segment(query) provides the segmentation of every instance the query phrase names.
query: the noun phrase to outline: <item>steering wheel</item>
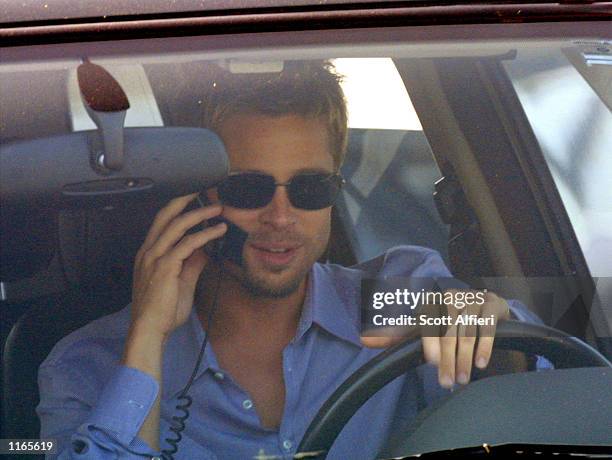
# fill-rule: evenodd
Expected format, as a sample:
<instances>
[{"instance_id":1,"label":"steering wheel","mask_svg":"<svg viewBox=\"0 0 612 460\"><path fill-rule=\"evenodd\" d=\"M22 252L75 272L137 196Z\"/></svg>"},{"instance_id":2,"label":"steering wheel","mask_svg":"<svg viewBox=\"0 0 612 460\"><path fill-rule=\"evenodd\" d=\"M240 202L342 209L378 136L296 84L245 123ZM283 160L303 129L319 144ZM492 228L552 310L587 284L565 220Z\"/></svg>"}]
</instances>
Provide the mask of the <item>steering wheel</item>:
<instances>
[{"instance_id":1,"label":"steering wheel","mask_svg":"<svg viewBox=\"0 0 612 460\"><path fill-rule=\"evenodd\" d=\"M414 341L417 330L411 338L382 352L348 377L323 405L309 426L296 452L318 452L321 459L325 458L339 433L353 415L367 400L388 383L409 370L424 364L421 339ZM520 351L527 354L543 356L553 363L556 369L583 367L612 367L612 363L592 347L579 339L553 328L519 321L499 321L494 342L495 349Z\"/></svg>"}]
</instances>

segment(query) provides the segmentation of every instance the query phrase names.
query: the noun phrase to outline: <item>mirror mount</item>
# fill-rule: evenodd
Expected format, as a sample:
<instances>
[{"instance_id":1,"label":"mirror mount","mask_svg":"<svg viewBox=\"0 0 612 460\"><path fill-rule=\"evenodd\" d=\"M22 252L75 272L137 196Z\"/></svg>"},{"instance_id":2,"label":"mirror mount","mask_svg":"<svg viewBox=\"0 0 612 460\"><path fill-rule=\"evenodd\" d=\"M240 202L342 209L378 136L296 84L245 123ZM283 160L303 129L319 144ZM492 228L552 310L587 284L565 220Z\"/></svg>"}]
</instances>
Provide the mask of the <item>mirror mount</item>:
<instances>
[{"instance_id":1,"label":"mirror mount","mask_svg":"<svg viewBox=\"0 0 612 460\"><path fill-rule=\"evenodd\" d=\"M93 149L92 154L92 162L95 169L102 173L121 170L124 164L124 123L127 110L130 106L127 96L115 78L104 68L90 62L86 57L77 69L77 78L81 97L87 112L98 128L101 139L101 149Z\"/></svg>"}]
</instances>

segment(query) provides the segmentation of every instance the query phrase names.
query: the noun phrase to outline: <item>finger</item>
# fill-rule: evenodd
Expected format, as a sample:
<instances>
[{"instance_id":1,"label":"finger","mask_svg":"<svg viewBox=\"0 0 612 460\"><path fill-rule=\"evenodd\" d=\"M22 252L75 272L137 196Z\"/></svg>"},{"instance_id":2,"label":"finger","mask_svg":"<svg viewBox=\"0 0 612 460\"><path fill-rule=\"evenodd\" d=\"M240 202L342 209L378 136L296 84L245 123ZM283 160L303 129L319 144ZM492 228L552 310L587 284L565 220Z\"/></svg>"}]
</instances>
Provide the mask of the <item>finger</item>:
<instances>
[{"instance_id":1,"label":"finger","mask_svg":"<svg viewBox=\"0 0 612 460\"><path fill-rule=\"evenodd\" d=\"M208 242L221 236L227 229L226 223L221 223L197 233L185 236L172 250L156 259L152 264L153 268L151 278L158 276L167 277L178 277L182 275L184 261L193 254L196 249L200 248Z\"/></svg>"},{"instance_id":2,"label":"finger","mask_svg":"<svg viewBox=\"0 0 612 460\"><path fill-rule=\"evenodd\" d=\"M438 366L440 363L441 350L440 339L439 337L422 337L423 350L425 359L428 363Z\"/></svg>"},{"instance_id":3,"label":"finger","mask_svg":"<svg viewBox=\"0 0 612 460\"><path fill-rule=\"evenodd\" d=\"M193 234L188 235L182 238L178 244L168 253L168 257L173 260L182 262L193 254L196 249L200 248L209 242L222 236L227 230L227 224L222 222L214 226Z\"/></svg>"},{"instance_id":4,"label":"finger","mask_svg":"<svg viewBox=\"0 0 612 460\"><path fill-rule=\"evenodd\" d=\"M165 254L184 237L186 232L191 228L204 220L209 219L218 215L222 212L222 207L218 205L213 205L191 211L173 219L166 227L155 243L146 251L147 257L151 260L155 260ZM195 234L201 233L197 231Z\"/></svg>"},{"instance_id":5,"label":"finger","mask_svg":"<svg viewBox=\"0 0 612 460\"><path fill-rule=\"evenodd\" d=\"M369 348L386 348L401 342L411 337L403 327L395 326L390 327L380 327L373 329L365 330L361 332L360 340L363 345Z\"/></svg>"},{"instance_id":6,"label":"finger","mask_svg":"<svg viewBox=\"0 0 612 460\"><path fill-rule=\"evenodd\" d=\"M198 195L196 192L192 194L178 197L169 201L167 205L162 208L156 215L144 241L142 247L144 251L148 250L155 242L166 227L169 222L182 212L193 199Z\"/></svg>"},{"instance_id":7,"label":"finger","mask_svg":"<svg viewBox=\"0 0 612 460\"><path fill-rule=\"evenodd\" d=\"M194 250L190 256L183 261L183 269L181 273L181 278L191 287L195 286L203 269L207 265L209 258L201 248L199 248Z\"/></svg>"},{"instance_id":8,"label":"finger","mask_svg":"<svg viewBox=\"0 0 612 460\"><path fill-rule=\"evenodd\" d=\"M458 327L457 365L456 370L457 382L465 385L470 381L474 352L474 348L476 343L478 330L477 326L468 321L471 316L480 316L480 305L470 303L466 306L461 314L465 320Z\"/></svg>"},{"instance_id":9,"label":"finger","mask_svg":"<svg viewBox=\"0 0 612 460\"><path fill-rule=\"evenodd\" d=\"M488 366L492 352L494 341L494 337L484 337L480 336L478 340L478 345L476 350L475 361L476 366L480 369L484 369Z\"/></svg>"},{"instance_id":10,"label":"finger","mask_svg":"<svg viewBox=\"0 0 612 460\"><path fill-rule=\"evenodd\" d=\"M451 388L455 381L457 342L457 330L456 319L459 313L459 311L452 305L447 305L447 316L451 318L444 334L440 339L441 354L440 355L440 364L438 370L440 386L447 388Z\"/></svg>"},{"instance_id":11,"label":"finger","mask_svg":"<svg viewBox=\"0 0 612 460\"><path fill-rule=\"evenodd\" d=\"M508 314L508 306L506 301L492 293L488 293L485 298L486 300L482 307L482 317L485 319L493 317L492 324L486 324L479 327L479 338L475 356L475 363L478 368L483 369L488 366L492 352L497 325L500 318L505 318Z\"/></svg>"},{"instance_id":12,"label":"finger","mask_svg":"<svg viewBox=\"0 0 612 460\"><path fill-rule=\"evenodd\" d=\"M442 334L442 327L435 322L441 317L442 306L435 304L427 304L422 306L418 313L419 313L419 318L423 317L434 322L430 324L426 321L423 322L419 321L421 338L435 338L439 340L439 338ZM433 348L429 347L432 352L436 353ZM437 354L439 358L439 341L438 344L438 352ZM446 315L446 309L444 309L444 315ZM435 342L431 341L432 345Z\"/></svg>"},{"instance_id":13,"label":"finger","mask_svg":"<svg viewBox=\"0 0 612 460\"><path fill-rule=\"evenodd\" d=\"M441 350L440 343L441 328L436 323L429 325L425 322L419 322L420 332L422 339L423 354L426 362L438 366L440 363ZM424 317L428 320L437 320L440 316L441 306L437 304L423 304L419 310L419 317Z\"/></svg>"},{"instance_id":14,"label":"finger","mask_svg":"<svg viewBox=\"0 0 612 460\"><path fill-rule=\"evenodd\" d=\"M438 376L440 385L445 388L451 388L455 381L455 369L457 337L453 334L449 336L440 337L440 347L441 351L440 358L440 363L438 369Z\"/></svg>"},{"instance_id":15,"label":"finger","mask_svg":"<svg viewBox=\"0 0 612 460\"><path fill-rule=\"evenodd\" d=\"M404 340L404 337L367 337L363 336L360 337L361 343L365 346L369 348L386 348L396 344Z\"/></svg>"},{"instance_id":16,"label":"finger","mask_svg":"<svg viewBox=\"0 0 612 460\"><path fill-rule=\"evenodd\" d=\"M457 361L456 368L457 382L466 385L470 380L474 349L476 342L476 337L459 336L458 341Z\"/></svg>"},{"instance_id":17,"label":"finger","mask_svg":"<svg viewBox=\"0 0 612 460\"><path fill-rule=\"evenodd\" d=\"M474 349L476 342L476 338L477 330L476 326L462 324L458 328L457 358L456 369L457 382L464 385L468 383L470 379L474 353ZM473 315L478 315L480 308L472 305L468 305L461 314L466 319Z\"/></svg>"}]
</instances>

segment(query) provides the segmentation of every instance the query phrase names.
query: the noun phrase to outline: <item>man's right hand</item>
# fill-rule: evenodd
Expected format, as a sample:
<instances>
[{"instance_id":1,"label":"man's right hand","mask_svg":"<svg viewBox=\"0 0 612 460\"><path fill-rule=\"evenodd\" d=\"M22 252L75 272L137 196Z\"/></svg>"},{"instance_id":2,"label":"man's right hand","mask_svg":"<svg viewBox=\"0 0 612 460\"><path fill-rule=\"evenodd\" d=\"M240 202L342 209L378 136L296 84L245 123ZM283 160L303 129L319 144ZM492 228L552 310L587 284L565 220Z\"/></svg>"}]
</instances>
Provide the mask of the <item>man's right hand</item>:
<instances>
[{"instance_id":1,"label":"man's right hand","mask_svg":"<svg viewBox=\"0 0 612 460\"><path fill-rule=\"evenodd\" d=\"M202 248L207 243L222 236L227 230L226 224L222 223L192 234L184 235L188 230L205 220L219 215L223 208L219 205L211 205L183 213L188 204L195 198L197 194L191 194L174 199L158 212L143 244L137 252L134 267L132 297L132 328L146 331L165 340L173 331L188 319L192 307L197 280L209 260Z\"/></svg>"}]
</instances>

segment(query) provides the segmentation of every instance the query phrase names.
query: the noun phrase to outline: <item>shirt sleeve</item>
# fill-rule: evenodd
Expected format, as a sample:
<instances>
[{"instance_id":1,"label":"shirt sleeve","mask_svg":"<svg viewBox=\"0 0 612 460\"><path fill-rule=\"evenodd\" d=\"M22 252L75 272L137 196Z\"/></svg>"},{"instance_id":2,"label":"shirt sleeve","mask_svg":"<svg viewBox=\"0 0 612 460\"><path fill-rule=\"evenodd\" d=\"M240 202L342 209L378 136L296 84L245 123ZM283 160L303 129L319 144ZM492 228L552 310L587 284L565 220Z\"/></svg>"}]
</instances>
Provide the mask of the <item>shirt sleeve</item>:
<instances>
[{"instance_id":1,"label":"shirt sleeve","mask_svg":"<svg viewBox=\"0 0 612 460\"><path fill-rule=\"evenodd\" d=\"M137 435L156 399L160 387L155 379L142 371L119 365L98 396L74 367L55 365L42 365L39 371L39 384L41 400L37 410L41 423L41 439L55 439L58 447L56 454L47 456L48 459L66 460L71 459L87 460L108 459L138 459L160 457L160 453L152 449Z\"/></svg>"}]
</instances>

